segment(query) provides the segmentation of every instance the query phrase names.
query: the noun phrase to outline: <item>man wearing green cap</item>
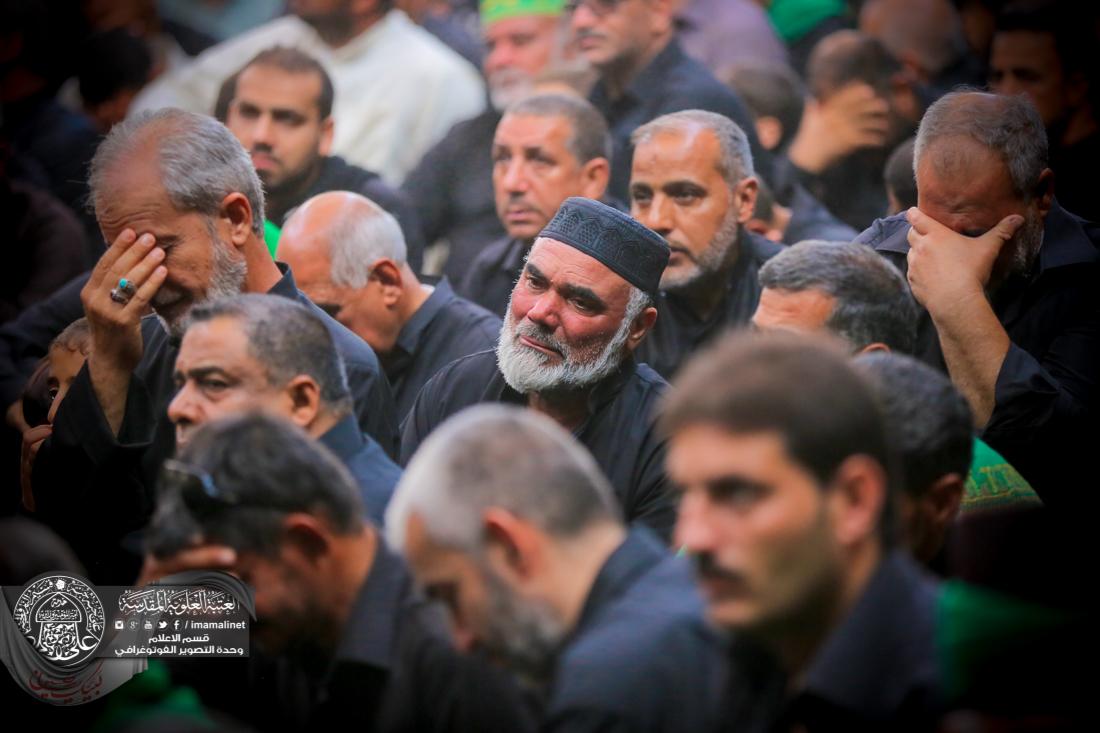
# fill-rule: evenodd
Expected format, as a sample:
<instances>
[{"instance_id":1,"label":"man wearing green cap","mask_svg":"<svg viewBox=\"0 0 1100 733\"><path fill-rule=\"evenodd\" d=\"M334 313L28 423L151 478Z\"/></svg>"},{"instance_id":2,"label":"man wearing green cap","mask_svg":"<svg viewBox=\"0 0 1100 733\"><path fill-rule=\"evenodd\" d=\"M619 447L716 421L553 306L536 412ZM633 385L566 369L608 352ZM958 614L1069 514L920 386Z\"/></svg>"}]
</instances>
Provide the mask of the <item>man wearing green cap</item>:
<instances>
[{"instance_id":1,"label":"man wearing green cap","mask_svg":"<svg viewBox=\"0 0 1100 733\"><path fill-rule=\"evenodd\" d=\"M453 281L460 283L468 266L484 246L505 234L498 219L493 194L491 152L493 137L504 109L533 93L536 79L547 70L570 63L567 28L562 19L564 0L480 0L480 14L486 53L483 64L491 102L491 107L479 115L454 126L443 140L429 151L405 181L403 189L420 214L426 241L447 240L450 252L443 272Z\"/></svg>"}]
</instances>

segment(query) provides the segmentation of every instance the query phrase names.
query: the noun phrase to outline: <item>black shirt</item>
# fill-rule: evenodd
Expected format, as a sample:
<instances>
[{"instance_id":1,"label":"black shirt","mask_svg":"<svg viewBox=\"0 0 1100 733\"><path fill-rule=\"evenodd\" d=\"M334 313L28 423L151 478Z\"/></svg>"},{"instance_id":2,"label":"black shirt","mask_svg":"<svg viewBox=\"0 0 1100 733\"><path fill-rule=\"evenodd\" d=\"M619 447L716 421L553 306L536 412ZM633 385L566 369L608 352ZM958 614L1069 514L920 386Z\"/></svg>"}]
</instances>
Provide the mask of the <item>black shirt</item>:
<instances>
[{"instance_id":1,"label":"black shirt","mask_svg":"<svg viewBox=\"0 0 1100 733\"><path fill-rule=\"evenodd\" d=\"M349 415L342 419L319 438L319 442L332 451L345 465L359 486L366 515L380 528L384 522L384 514L395 487L401 476L401 470L371 437L363 434L353 416Z\"/></svg>"},{"instance_id":2,"label":"black shirt","mask_svg":"<svg viewBox=\"0 0 1100 733\"><path fill-rule=\"evenodd\" d=\"M148 316L141 322L145 353L131 377L123 420L117 437L110 429L94 391L86 366L78 374L55 416L53 435L42 444L34 464L33 481L38 517L51 524L72 545L96 582L130 583L135 578L142 548L128 540L120 551L118 538L141 529L152 514L155 497L154 486L160 466L175 450L175 431L165 412L175 393L173 372L179 349L155 316ZM297 300L306 305L325 323L344 362L359 427L396 455L397 425L391 391L375 355L364 341L312 304L296 286L288 267L280 265L285 274L269 293Z\"/></svg>"},{"instance_id":3,"label":"black shirt","mask_svg":"<svg viewBox=\"0 0 1100 733\"><path fill-rule=\"evenodd\" d=\"M531 722L512 683L502 674L478 659L461 655L452 646L443 609L419 595L403 560L379 539L373 564L357 595L337 646L330 659L309 667L283 654L275 658L255 648L250 659L232 663L236 675L227 680L219 665L172 663L174 679L195 688L206 706L230 715L260 730L456 731L530 731Z\"/></svg>"},{"instance_id":4,"label":"black shirt","mask_svg":"<svg viewBox=\"0 0 1100 733\"><path fill-rule=\"evenodd\" d=\"M692 732L713 730L719 717L725 664L723 645L706 621L704 607L689 567L682 559L671 556L648 530L637 526L605 562L587 596L577 625L558 659L542 731L613 731Z\"/></svg>"},{"instance_id":5,"label":"black shirt","mask_svg":"<svg viewBox=\"0 0 1100 733\"><path fill-rule=\"evenodd\" d=\"M669 539L675 520L675 502L664 472L665 440L658 435L655 425L655 406L668 384L649 367L628 359L616 373L596 385L589 398L589 417L573 434L592 454L614 488L627 522L639 520L653 528L664 539ZM488 402L502 402L525 406L528 399L508 386L498 368L495 351L484 351L455 361L436 374L423 388L402 426L402 465L406 465L423 440L448 417L471 405Z\"/></svg>"},{"instance_id":6,"label":"black shirt","mask_svg":"<svg viewBox=\"0 0 1100 733\"><path fill-rule=\"evenodd\" d=\"M504 230L497 216L492 179L492 141L501 115L490 107L478 116L456 124L443 139L429 150L403 183L402 189L419 213L426 241L431 243L444 238L449 244L449 254L443 273L454 282L461 282L467 268L485 244L503 235Z\"/></svg>"},{"instance_id":7,"label":"black shirt","mask_svg":"<svg viewBox=\"0 0 1100 733\"><path fill-rule=\"evenodd\" d=\"M994 412L979 436L999 453L1026 478L1048 507L1071 508L1091 499L1092 492L1082 490L1081 477L1094 474L1091 460L1100 428L1098 383L1100 370L1100 226L1071 215L1055 202L1044 221L1043 240L1034 274L1009 280L994 293L990 304L1012 342L996 379ZM908 224L903 213L878 221L858 238L875 249L905 273L907 269ZM919 356L944 370L944 361L932 320L923 308L918 327Z\"/></svg>"},{"instance_id":8,"label":"black shirt","mask_svg":"<svg viewBox=\"0 0 1100 733\"><path fill-rule=\"evenodd\" d=\"M411 409L418 393L425 383L444 366L461 357L495 347L501 327L501 319L483 308L455 295L448 281L444 278L436 283L432 293L400 331L394 349L382 359L384 368L394 392L398 415L403 420Z\"/></svg>"},{"instance_id":9,"label":"black shirt","mask_svg":"<svg viewBox=\"0 0 1100 733\"><path fill-rule=\"evenodd\" d=\"M809 731L933 731L946 703L937 640L939 589L902 550L888 554L879 564L853 607L819 647L793 691L775 659L748 638L734 638L731 648L731 669L727 698L727 730L758 731L804 730Z\"/></svg>"},{"instance_id":10,"label":"black shirt","mask_svg":"<svg viewBox=\"0 0 1100 733\"><path fill-rule=\"evenodd\" d=\"M629 83L621 98L612 100L602 79L597 82L589 99L608 121L613 142L609 194L628 202L633 150L629 136L640 126L664 114L691 109L700 109L725 115L739 125L749 139L756 172L769 181L771 177L771 157L758 141L752 116L735 93L717 80L703 65L686 55L677 41L673 40Z\"/></svg>"},{"instance_id":11,"label":"black shirt","mask_svg":"<svg viewBox=\"0 0 1100 733\"><path fill-rule=\"evenodd\" d=\"M826 207L800 186L795 186L789 207L791 214L787 227L783 234L783 243L792 245L805 240L816 240L850 242L858 236L858 232L832 215Z\"/></svg>"},{"instance_id":12,"label":"black shirt","mask_svg":"<svg viewBox=\"0 0 1100 733\"><path fill-rule=\"evenodd\" d=\"M407 247L407 260L414 271L419 271L422 265L425 242L422 226L416 210L404 194L385 183L377 173L350 164L338 156L329 156L322 159L321 170L314 182L286 209L275 209L269 197L267 205L266 217L281 227L285 224L285 220L294 208L316 195L332 191L346 191L361 194L395 217L400 225Z\"/></svg>"},{"instance_id":13,"label":"black shirt","mask_svg":"<svg viewBox=\"0 0 1100 733\"><path fill-rule=\"evenodd\" d=\"M671 379L685 359L723 332L749 322L757 307L761 290L758 274L761 265L781 250L780 246L758 235L746 232L741 237L741 250L730 274L722 301L706 319L700 319L684 300L672 293L662 292L657 303L658 317L653 327L636 351L636 359L649 365L667 379Z\"/></svg>"},{"instance_id":14,"label":"black shirt","mask_svg":"<svg viewBox=\"0 0 1100 733\"><path fill-rule=\"evenodd\" d=\"M529 247L529 243L506 236L493 242L482 250L470 266L458 289L462 295L501 317L505 314L512 291L522 272Z\"/></svg>"}]
</instances>

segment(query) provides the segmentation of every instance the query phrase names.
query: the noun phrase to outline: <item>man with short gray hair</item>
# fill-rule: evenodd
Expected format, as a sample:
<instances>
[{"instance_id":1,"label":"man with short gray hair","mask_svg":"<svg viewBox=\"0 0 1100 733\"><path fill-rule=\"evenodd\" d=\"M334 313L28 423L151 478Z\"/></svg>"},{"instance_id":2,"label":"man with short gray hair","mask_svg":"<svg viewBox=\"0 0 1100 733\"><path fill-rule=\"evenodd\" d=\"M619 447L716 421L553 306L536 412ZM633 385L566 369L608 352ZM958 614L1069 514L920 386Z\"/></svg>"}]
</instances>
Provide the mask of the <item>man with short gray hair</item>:
<instances>
[{"instance_id":1,"label":"man with short gray hair","mask_svg":"<svg viewBox=\"0 0 1100 733\"><path fill-rule=\"evenodd\" d=\"M212 118L169 108L135 116L115 126L97 151L90 172L92 203L106 239L113 243L96 266L81 294L94 350L57 413L53 433L39 450L32 479L37 503L43 518L62 527L62 532L93 566L103 551L113 552L111 538L143 526L150 510L155 472L175 446L173 427L164 413L174 392L172 369L191 310L202 303L243 292L274 294L308 304L325 322L345 363L359 425L386 449L396 451L396 425L392 397L375 355L366 344L315 308L298 289L289 270L272 262L262 238L264 201L261 185L248 154L229 130ZM116 582L130 582L134 575L126 573Z\"/></svg>"},{"instance_id":2,"label":"man with short gray hair","mask_svg":"<svg viewBox=\"0 0 1100 733\"><path fill-rule=\"evenodd\" d=\"M401 471L373 439L362 434L351 412L352 404L343 365L330 334L318 315L301 303L271 295L244 294L196 307L180 346L174 370L176 392L166 411L175 428L177 448L185 446L194 432L209 421L255 409L286 418L331 450L346 466L358 485L366 514L378 525Z\"/></svg>"},{"instance_id":3,"label":"man with short gray hair","mask_svg":"<svg viewBox=\"0 0 1100 733\"><path fill-rule=\"evenodd\" d=\"M480 404L453 416L428 438L413 459L387 513L388 537L405 555L425 592L449 605L460 648L481 648L546 697L540 731L703 731L715 727L723 668L721 645L704 620L703 605L686 564L671 555L646 528L625 528L613 491L594 459L560 426L547 417L513 407Z\"/></svg>"},{"instance_id":4,"label":"man with short gray hair","mask_svg":"<svg viewBox=\"0 0 1100 733\"><path fill-rule=\"evenodd\" d=\"M1089 462L1100 427L1098 381L1100 368L1100 229L1063 210L1054 198L1054 177L1047 165L1047 140L1040 117L1027 99L961 91L941 98L924 115L917 136L913 160L918 192L918 207L877 222L859 238L906 272L916 301L925 309L919 328L919 348L926 361L944 363L954 383L967 398L982 438L1018 469L1052 510L1070 507L1085 499L1068 489L1093 472Z\"/></svg>"},{"instance_id":5,"label":"man with short gray hair","mask_svg":"<svg viewBox=\"0 0 1100 733\"><path fill-rule=\"evenodd\" d=\"M670 261L661 278L658 308L661 315L638 357L667 378L671 378L685 357L723 331L747 322L761 297L756 273L762 264L779 251L779 246L745 229L755 207L758 186L749 143L744 131L725 116L701 110L688 110L665 115L638 128L631 138L634 150L630 189L633 217L667 240L671 249Z\"/></svg>"},{"instance_id":6,"label":"man with short gray hair","mask_svg":"<svg viewBox=\"0 0 1100 733\"><path fill-rule=\"evenodd\" d=\"M377 353L394 392L398 417L404 419L423 385L445 365L461 357L493 347L500 330L501 318L455 294L445 277L432 284L422 283L406 260L406 242L395 219L370 200L355 193L336 191L317 195L301 205L285 224L279 243L279 258L292 267L304 293L341 323L364 339Z\"/></svg>"},{"instance_id":7,"label":"man with short gray hair","mask_svg":"<svg viewBox=\"0 0 1100 733\"><path fill-rule=\"evenodd\" d=\"M790 246L763 265L758 274L762 288L759 305L751 320L756 330L786 330L798 332L828 331L844 338L857 353L882 350L911 354L915 346L917 310L903 275L869 248L859 243L831 242L809 240Z\"/></svg>"}]
</instances>

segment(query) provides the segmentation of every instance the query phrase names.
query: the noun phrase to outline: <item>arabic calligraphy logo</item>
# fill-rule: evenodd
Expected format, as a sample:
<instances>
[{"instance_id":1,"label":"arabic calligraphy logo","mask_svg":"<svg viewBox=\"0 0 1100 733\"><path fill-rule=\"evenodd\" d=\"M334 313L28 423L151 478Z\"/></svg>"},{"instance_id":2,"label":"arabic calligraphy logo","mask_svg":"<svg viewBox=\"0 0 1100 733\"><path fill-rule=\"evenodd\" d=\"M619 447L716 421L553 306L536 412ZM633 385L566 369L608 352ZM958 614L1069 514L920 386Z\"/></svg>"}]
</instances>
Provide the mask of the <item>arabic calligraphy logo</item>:
<instances>
[{"instance_id":1,"label":"arabic calligraphy logo","mask_svg":"<svg viewBox=\"0 0 1100 733\"><path fill-rule=\"evenodd\" d=\"M88 584L77 578L61 575L42 577L25 588L16 603L13 616L20 631L47 660L69 666L79 664L94 653L103 636L105 625L103 605L96 593Z\"/></svg>"}]
</instances>

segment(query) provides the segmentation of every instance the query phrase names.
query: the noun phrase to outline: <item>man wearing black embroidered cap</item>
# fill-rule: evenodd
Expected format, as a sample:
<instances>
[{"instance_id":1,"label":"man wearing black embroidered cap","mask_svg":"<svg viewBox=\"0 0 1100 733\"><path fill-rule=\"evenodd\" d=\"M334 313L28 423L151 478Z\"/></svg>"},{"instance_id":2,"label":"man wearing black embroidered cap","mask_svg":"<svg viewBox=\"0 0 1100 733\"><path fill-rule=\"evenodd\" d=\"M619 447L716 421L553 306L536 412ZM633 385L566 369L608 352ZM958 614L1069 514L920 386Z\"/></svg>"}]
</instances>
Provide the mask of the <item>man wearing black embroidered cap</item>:
<instances>
[{"instance_id":1,"label":"man wearing black embroidered cap","mask_svg":"<svg viewBox=\"0 0 1100 733\"><path fill-rule=\"evenodd\" d=\"M405 465L425 437L450 415L477 402L517 403L551 416L589 449L613 486L627 521L641 520L667 539L676 514L663 473L664 442L653 430L653 406L667 383L647 365L635 363L632 355L656 321L657 313L652 304L670 252L663 238L621 212L595 201L575 197L567 199L533 244L522 273L512 293L496 351L484 351L452 362L424 386L403 426L402 461Z\"/></svg>"}]
</instances>

